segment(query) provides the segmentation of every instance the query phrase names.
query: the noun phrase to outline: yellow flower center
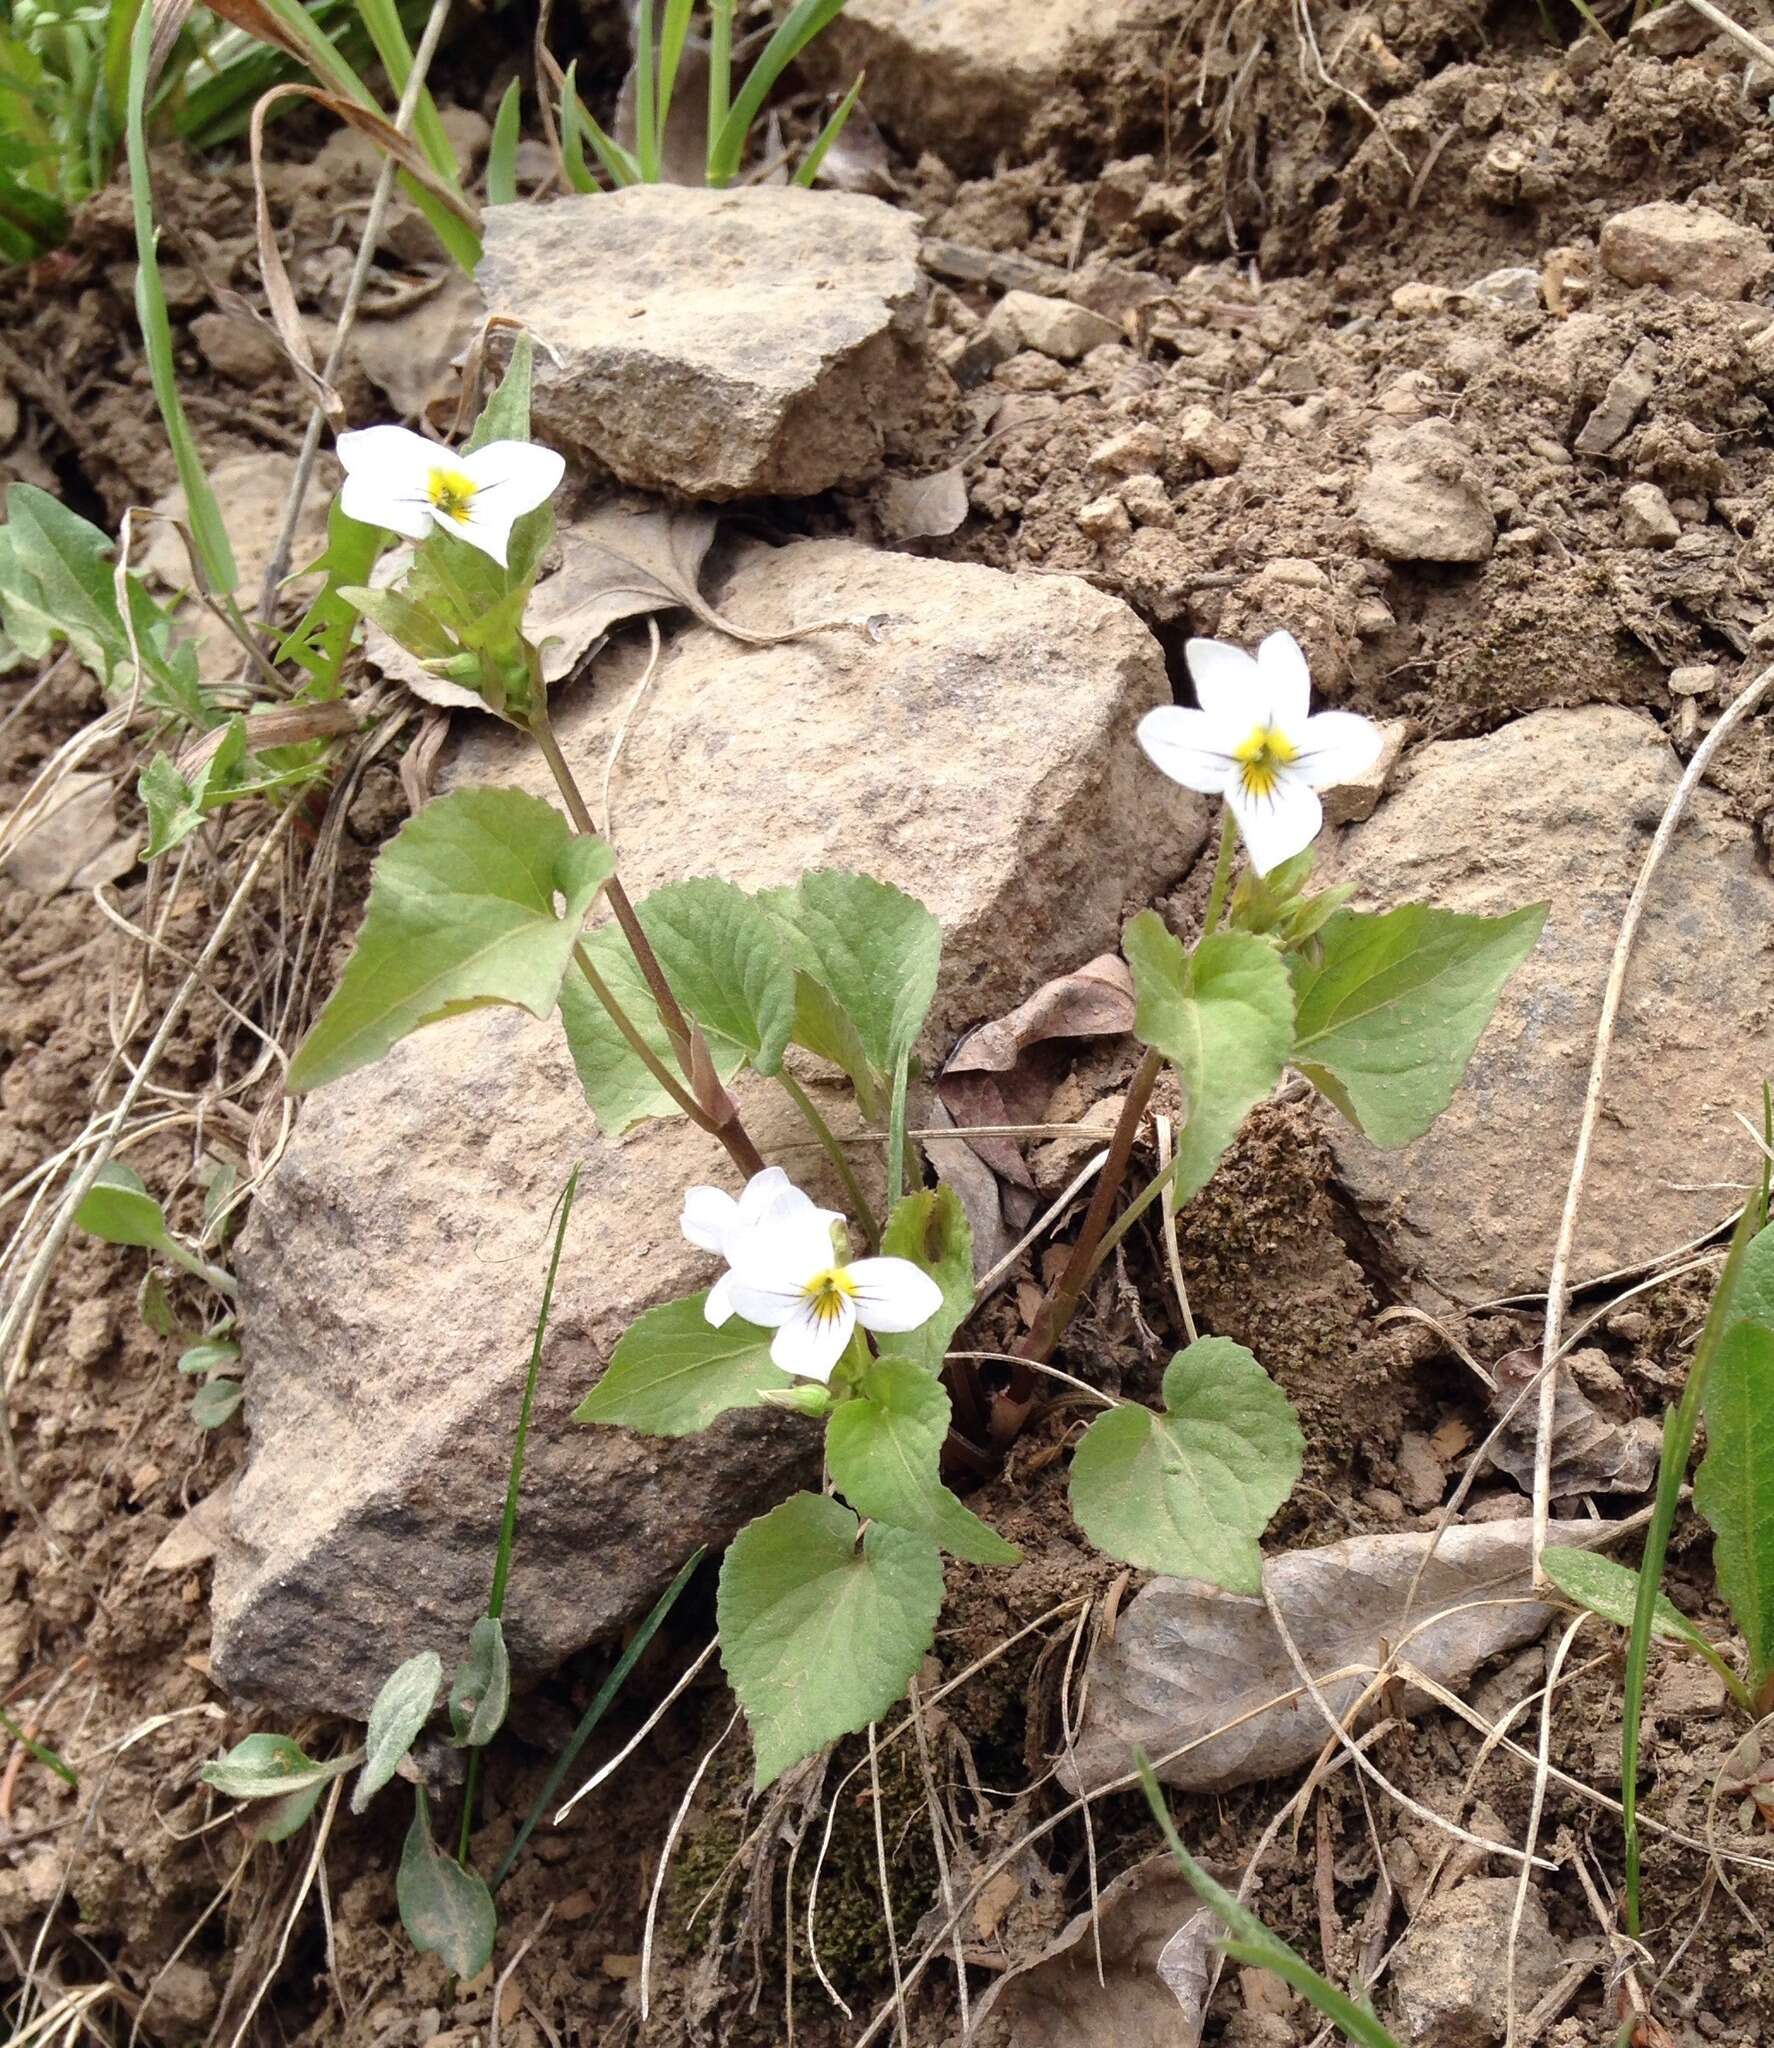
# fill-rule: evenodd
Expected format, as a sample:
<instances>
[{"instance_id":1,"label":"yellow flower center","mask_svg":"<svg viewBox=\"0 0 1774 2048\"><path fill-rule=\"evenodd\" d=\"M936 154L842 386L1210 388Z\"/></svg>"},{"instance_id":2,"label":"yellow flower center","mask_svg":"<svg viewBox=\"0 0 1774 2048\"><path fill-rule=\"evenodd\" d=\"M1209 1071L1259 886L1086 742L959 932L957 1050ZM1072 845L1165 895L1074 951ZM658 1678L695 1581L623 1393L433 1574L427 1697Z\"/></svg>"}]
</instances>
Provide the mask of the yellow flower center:
<instances>
[{"instance_id":1,"label":"yellow flower center","mask_svg":"<svg viewBox=\"0 0 1774 2048\"><path fill-rule=\"evenodd\" d=\"M462 471L440 467L430 470L427 485L430 502L438 514L459 524L466 524L470 517L470 506L479 486Z\"/></svg>"},{"instance_id":2,"label":"yellow flower center","mask_svg":"<svg viewBox=\"0 0 1774 2048\"><path fill-rule=\"evenodd\" d=\"M815 1322L823 1325L841 1318L845 1303L855 1297L856 1286L844 1268L830 1268L816 1274L804 1283L802 1293L811 1306Z\"/></svg>"},{"instance_id":3,"label":"yellow flower center","mask_svg":"<svg viewBox=\"0 0 1774 2048\"><path fill-rule=\"evenodd\" d=\"M1260 799L1271 796L1280 781L1280 770L1297 758L1297 749L1279 729L1273 726L1258 726L1234 751L1234 758L1240 763L1240 783L1245 795Z\"/></svg>"}]
</instances>

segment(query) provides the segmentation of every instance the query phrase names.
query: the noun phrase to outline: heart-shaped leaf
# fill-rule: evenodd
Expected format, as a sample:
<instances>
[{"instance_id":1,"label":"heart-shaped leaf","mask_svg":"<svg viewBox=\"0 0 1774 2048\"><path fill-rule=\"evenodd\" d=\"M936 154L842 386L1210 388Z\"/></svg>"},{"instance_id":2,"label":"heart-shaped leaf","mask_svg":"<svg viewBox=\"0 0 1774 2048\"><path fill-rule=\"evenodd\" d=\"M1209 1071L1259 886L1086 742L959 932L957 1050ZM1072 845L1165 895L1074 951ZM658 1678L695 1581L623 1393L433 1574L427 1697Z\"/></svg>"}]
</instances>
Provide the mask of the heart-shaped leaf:
<instances>
[{"instance_id":1,"label":"heart-shaped leaf","mask_svg":"<svg viewBox=\"0 0 1774 2048\"><path fill-rule=\"evenodd\" d=\"M706 1291L645 1311L618 1341L603 1377L574 1411L574 1421L620 1425L651 1435L674 1437L698 1432L729 1409L756 1406L763 1389L786 1389L794 1383L769 1360L772 1333L734 1318L715 1329L705 1318Z\"/></svg>"}]
</instances>

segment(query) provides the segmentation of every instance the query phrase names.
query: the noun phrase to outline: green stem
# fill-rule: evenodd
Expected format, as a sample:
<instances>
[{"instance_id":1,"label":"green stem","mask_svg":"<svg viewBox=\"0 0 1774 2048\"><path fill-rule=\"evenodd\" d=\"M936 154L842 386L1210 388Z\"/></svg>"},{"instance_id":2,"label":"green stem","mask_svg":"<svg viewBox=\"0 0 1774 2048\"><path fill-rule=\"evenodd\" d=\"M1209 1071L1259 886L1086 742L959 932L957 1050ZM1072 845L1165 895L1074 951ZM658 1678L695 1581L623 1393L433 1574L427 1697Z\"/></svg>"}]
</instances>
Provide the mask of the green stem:
<instances>
[{"instance_id":1,"label":"green stem","mask_svg":"<svg viewBox=\"0 0 1774 2048\"><path fill-rule=\"evenodd\" d=\"M1234 857L1237 846L1237 828L1231 808L1227 805L1222 808L1221 832L1207 906L1197 947L1217 930L1229 889Z\"/></svg>"},{"instance_id":2,"label":"green stem","mask_svg":"<svg viewBox=\"0 0 1774 2048\"><path fill-rule=\"evenodd\" d=\"M575 1164L560 1199L554 1240L536 1324L516 1429L487 1614L495 1620L501 1619L515 1537L522 1475L543 1347L568 1225L575 1197L580 1168ZM467 1865L483 1747L469 1749L459 1833L458 1860Z\"/></svg>"},{"instance_id":3,"label":"green stem","mask_svg":"<svg viewBox=\"0 0 1774 2048\"><path fill-rule=\"evenodd\" d=\"M902 1051L895 1065L890 1104L886 1175L886 1198L890 1209L898 1204L904 1189L909 1053Z\"/></svg>"},{"instance_id":4,"label":"green stem","mask_svg":"<svg viewBox=\"0 0 1774 2048\"><path fill-rule=\"evenodd\" d=\"M862 1223L871 1253L878 1248L881 1237L880 1224L842 1144L833 1132L816 1105L787 1068L778 1070L777 1078L840 1176L856 1215Z\"/></svg>"},{"instance_id":5,"label":"green stem","mask_svg":"<svg viewBox=\"0 0 1774 2048\"><path fill-rule=\"evenodd\" d=\"M168 1235L162 1240L159 1249L186 1271L231 1298L237 1296L238 1288L235 1278L225 1270L209 1263Z\"/></svg>"},{"instance_id":6,"label":"green stem","mask_svg":"<svg viewBox=\"0 0 1774 2048\"><path fill-rule=\"evenodd\" d=\"M701 1127L713 1133L717 1128L713 1120L654 1051L598 971L581 943L575 946L575 961L595 996L638 1059L681 1111Z\"/></svg>"}]
</instances>

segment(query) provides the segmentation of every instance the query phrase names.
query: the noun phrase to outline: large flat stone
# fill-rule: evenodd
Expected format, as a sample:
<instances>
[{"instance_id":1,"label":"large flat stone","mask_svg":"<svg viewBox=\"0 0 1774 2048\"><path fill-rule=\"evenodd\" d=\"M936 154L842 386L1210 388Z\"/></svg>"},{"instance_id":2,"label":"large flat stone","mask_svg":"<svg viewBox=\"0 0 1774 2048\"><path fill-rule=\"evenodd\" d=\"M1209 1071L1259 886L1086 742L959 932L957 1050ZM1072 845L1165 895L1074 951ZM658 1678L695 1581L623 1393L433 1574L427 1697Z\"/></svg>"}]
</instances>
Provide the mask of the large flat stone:
<instances>
[{"instance_id":1,"label":"large flat stone","mask_svg":"<svg viewBox=\"0 0 1774 2048\"><path fill-rule=\"evenodd\" d=\"M1023 147L1042 113L1050 111L1068 77L1100 73L1114 50L1153 16L1152 0L1016 0L1013 25L1003 0L849 0L844 10L802 57L803 68L836 90L847 86L859 71L866 71L865 98L870 113L912 154L927 148L961 170L985 169L998 151Z\"/></svg>"},{"instance_id":2,"label":"large flat stone","mask_svg":"<svg viewBox=\"0 0 1774 2048\"><path fill-rule=\"evenodd\" d=\"M713 1277L677 1231L685 1185L734 1177L714 1144L684 1123L647 1125L616 1145L595 1133L556 1031L514 1014L482 1013L422 1031L383 1062L309 1098L239 1250L251 1453L216 1576L215 1670L236 1691L360 1712L391 1665L426 1645L453 1659L484 1599L553 1199L573 1161L583 1161L530 1450L507 1624L519 1666L543 1667L641 1612L696 1542L717 1543L805 1475L819 1439L812 1424L762 1411L732 1416L702 1437L662 1442L571 1426L567 1417L634 1316ZM1150 776L1131 737L1138 714L1169 696L1158 646L1129 610L1080 581L920 560L830 540L745 552L719 600L730 617L757 630L843 617L871 622L770 648L746 647L700 626L673 636L627 739L613 785L615 832L631 890L700 872L766 887L824 862L863 868L918 895L943 921L946 954L929 1047L1116 942L1121 915L1178 874L1207 834L1207 806ZM614 658L556 711L563 744L593 798L640 659ZM536 762L485 726L458 748L450 779L506 779L544 790ZM811 1152L774 1091L753 1085L743 1099L762 1149L813 1180Z\"/></svg>"},{"instance_id":3,"label":"large flat stone","mask_svg":"<svg viewBox=\"0 0 1774 2048\"><path fill-rule=\"evenodd\" d=\"M1624 908L1681 767L1656 725L1627 709L1593 706L1536 713L1481 739L1432 743L1407 759L1405 777L1368 822L1349 828L1328 864L1337 878L1358 883L1358 908L1381 908L1409 900L1493 915L1538 899L1552 905L1541 941L1508 986L1451 1107L1424 1138L1397 1152L1380 1152L1332 1117L1333 1141L1344 1178L1411 1267L1467 1299L1544 1287L1563 1205L1606 980ZM1598 1275L1675 1247L1719 1221L1755 1160L1733 1110L1757 1115L1774 999L1774 882L1757 859L1751 827L1732 818L1719 794L1702 785L1654 883L1626 985L1576 1243L1574 1277Z\"/></svg>"},{"instance_id":4,"label":"large flat stone","mask_svg":"<svg viewBox=\"0 0 1774 2048\"><path fill-rule=\"evenodd\" d=\"M717 190L644 184L616 192L489 208L478 278L490 311L512 316L537 339L533 415L538 437L573 447L627 484L709 500L762 495L806 495L873 476L881 467L885 433L909 417L922 394L925 288L915 219L872 197L779 186Z\"/></svg>"}]
</instances>

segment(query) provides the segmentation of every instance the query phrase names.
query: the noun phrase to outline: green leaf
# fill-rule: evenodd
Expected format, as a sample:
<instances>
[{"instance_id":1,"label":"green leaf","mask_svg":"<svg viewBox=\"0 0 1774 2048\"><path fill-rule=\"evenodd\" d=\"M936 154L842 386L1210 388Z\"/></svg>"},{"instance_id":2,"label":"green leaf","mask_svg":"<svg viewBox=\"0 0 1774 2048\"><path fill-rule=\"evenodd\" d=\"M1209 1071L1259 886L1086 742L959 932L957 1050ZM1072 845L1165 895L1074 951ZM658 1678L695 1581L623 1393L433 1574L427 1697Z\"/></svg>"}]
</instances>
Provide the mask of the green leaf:
<instances>
[{"instance_id":1,"label":"green leaf","mask_svg":"<svg viewBox=\"0 0 1774 2048\"><path fill-rule=\"evenodd\" d=\"M247 1736L226 1755L203 1767L201 1781L230 1797L241 1799L274 1798L322 1785L354 1768L363 1754L359 1749L321 1763L311 1758L290 1738L281 1734L259 1733Z\"/></svg>"},{"instance_id":2,"label":"green leaf","mask_svg":"<svg viewBox=\"0 0 1774 2048\"><path fill-rule=\"evenodd\" d=\"M350 1802L353 1813L362 1813L375 1793L390 1781L428 1718L442 1680L442 1661L436 1652L428 1649L403 1662L386 1680L371 1708L365 1745L365 1761Z\"/></svg>"},{"instance_id":3,"label":"green leaf","mask_svg":"<svg viewBox=\"0 0 1774 2048\"><path fill-rule=\"evenodd\" d=\"M6 492L6 554L0 557L0 594L13 636L39 659L54 638L64 638L77 658L108 689L129 661L128 643L114 592L111 538L45 491L26 483L13 483Z\"/></svg>"},{"instance_id":4,"label":"green leaf","mask_svg":"<svg viewBox=\"0 0 1774 2048\"><path fill-rule=\"evenodd\" d=\"M1296 1482L1302 1465L1303 1437L1289 1401L1246 1348L1224 1337L1205 1337L1173 1356L1163 1379L1163 1415L1132 1404L1118 1406L1092 1423L1073 1454L1070 1501L1075 1519L1099 1549L1142 1569L1202 1580L1242 1594L1260 1591L1259 1536Z\"/></svg>"},{"instance_id":5,"label":"green leaf","mask_svg":"<svg viewBox=\"0 0 1774 2048\"><path fill-rule=\"evenodd\" d=\"M644 1119L682 1113L615 1026L575 963L569 970L561 991L560 1008L563 1028L583 1091L604 1134L614 1138ZM656 1057L670 1070L676 1070L676 1057L642 972L618 926L608 922L585 939L584 952ZM745 1063L743 1048L703 1027L714 1069L723 1084Z\"/></svg>"},{"instance_id":6,"label":"green leaf","mask_svg":"<svg viewBox=\"0 0 1774 2048\"><path fill-rule=\"evenodd\" d=\"M734 885L711 879L693 879L659 888L636 906L639 921L681 1006L709 1035L739 1046L754 1069L769 1076L777 1071L793 1025L795 1009L794 973L779 927L767 909Z\"/></svg>"},{"instance_id":7,"label":"green leaf","mask_svg":"<svg viewBox=\"0 0 1774 2048\"><path fill-rule=\"evenodd\" d=\"M1449 1102L1508 978L1532 950L1545 921L1547 905L1532 905L1500 917L1460 914L1412 904L1379 914L1341 911L1322 928L1316 962L1300 958L1296 965L1297 1029L1294 1063L1374 1144L1391 1149L1421 1137Z\"/></svg>"},{"instance_id":8,"label":"green leaf","mask_svg":"<svg viewBox=\"0 0 1774 2048\"><path fill-rule=\"evenodd\" d=\"M856 1092L858 1105L864 1117L877 1122L883 1114L882 1099L883 1078L875 1070L854 1024L829 990L798 966L795 973L795 1012L792 1042L833 1063L849 1078Z\"/></svg>"},{"instance_id":9,"label":"green leaf","mask_svg":"<svg viewBox=\"0 0 1774 2048\"><path fill-rule=\"evenodd\" d=\"M1130 922L1122 946L1133 974L1136 994L1135 1033L1175 1065L1186 1095L1187 1117L1177 1139L1175 1200L1184 1204L1205 1185L1250 1108L1269 1094L1288 1059L1293 1033L1293 999L1285 965L1276 950L1262 939L1241 932L1221 932L1204 939L1191 955L1165 927L1156 913L1146 910Z\"/></svg>"},{"instance_id":10,"label":"green leaf","mask_svg":"<svg viewBox=\"0 0 1774 2048\"><path fill-rule=\"evenodd\" d=\"M138 1310L144 1323L151 1333L169 1341L180 1334L180 1325L172 1306L164 1277L158 1270L150 1269L143 1279L138 1295Z\"/></svg>"},{"instance_id":11,"label":"green leaf","mask_svg":"<svg viewBox=\"0 0 1774 2048\"><path fill-rule=\"evenodd\" d=\"M324 1790L324 1783L318 1783L290 1792L278 1801L253 1829L255 1839L272 1844L285 1840L297 1832L311 1816Z\"/></svg>"},{"instance_id":12,"label":"green leaf","mask_svg":"<svg viewBox=\"0 0 1774 2048\"><path fill-rule=\"evenodd\" d=\"M533 378L533 342L528 332L520 332L515 338L505 372L476 419L463 446L463 454L470 454L498 440L528 440L531 432L531 413Z\"/></svg>"},{"instance_id":13,"label":"green leaf","mask_svg":"<svg viewBox=\"0 0 1774 2048\"><path fill-rule=\"evenodd\" d=\"M449 1711L455 1741L462 1747L480 1747L490 1742L503 1724L509 1706L510 1688L510 1662L499 1618L485 1614L472 1625L469 1655L460 1667L449 1697Z\"/></svg>"},{"instance_id":14,"label":"green leaf","mask_svg":"<svg viewBox=\"0 0 1774 2048\"><path fill-rule=\"evenodd\" d=\"M939 1458L950 1424L950 1398L938 1379L918 1364L901 1358L880 1361L862 1376L856 1394L831 1412L825 1447L832 1483L859 1515L899 1528L921 1531L959 1558L986 1564L1012 1565L1021 1555L950 1492L940 1479Z\"/></svg>"},{"instance_id":15,"label":"green leaf","mask_svg":"<svg viewBox=\"0 0 1774 2048\"><path fill-rule=\"evenodd\" d=\"M500 101L495 117L486 167L487 203L494 205L512 204L517 200L516 164L521 110L521 80L513 78Z\"/></svg>"},{"instance_id":16,"label":"green leaf","mask_svg":"<svg viewBox=\"0 0 1774 2048\"><path fill-rule=\"evenodd\" d=\"M1750 1691L1757 1694L1774 1669L1774 1330L1757 1322L1738 1322L1725 1333L1703 1394L1708 1451L1694 1478L1694 1503L1715 1532L1714 1565L1718 1586L1747 1645Z\"/></svg>"},{"instance_id":17,"label":"green leaf","mask_svg":"<svg viewBox=\"0 0 1774 2048\"><path fill-rule=\"evenodd\" d=\"M238 1363L240 1354L238 1345L229 1340L206 1339L184 1350L177 1363L177 1369L180 1373L207 1377L224 1368Z\"/></svg>"},{"instance_id":18,"label":"green leaf","mask_svg":"<svg viewBox=\"0 0 1774 2048\"><path fill-rule=\"evenodd\" d=\"M771 1333L734 1318L717 1329L705 1320L705 1292L646 1311L619 1340L603 1377L574 1411L575 1422L616 1424L652 1435L672 1437L698 1432L729 1409L756 1406L762 1390L789 1388L794 1382L769 1361Z\"/></svg>"},{"instance_id":19,"label":"green leaf","mask_svg":"<svg viewBox=\"0 0 1774 2048\"><path fill-rule=\"evenodd\" d=\"M434 800L405 825L376 860L365 921L341 981L293 1060L287 1084L293 1093L314 1087L375 1060L399 1039L428 1022L491 1003L508 1003L545 1017L555 1006L583 919L614 863L603 840L576 836L553 807L514 789L466 789ZM554 909L556 892L565 898L564 916Z\"/></svg>"},{"instance_id":20,"label":"green leaf","mask_svg":"<svg viewBox=\"0 0 1774 2048\"><path fill-rule=\"evenodd\" d=\"M167 1244L169 1234L161 1207L132 1168L115 1162L105 1165L75 1213L76 1226L112 1244L157 1249Z\"/></svg>"},{"instance_id":21,"label":"green leaf","mask_svg":"<svg viewBox=\"0 0 1774 2048\"><path fill-rule=\"evenodd\" d=\"M1548 1579L1572 1601L1625 1630L1631 1628L1638 1594L1639 1573L1594 1550L1549 1546L1543 1553L1543 1568ZM1664 1641L1683 1644L1714 1661L1717 1654L1712 1644L1664 1594L1656 1594L1652 1633Z\"/></svg>"},{"instance_id":22,"label":"green leaf","mask_svg":"<svg viewBox=\"0 0 1774 2048\"><path fill-rule=\"evenodd\" d=\"M380 627L406 651L421 662L443 660L459 652L457 640L434 619L431 613L396 589L346 586L339 593L342 601Z\"/></svg>"},{"instance_id":23,"label":"green leaf","mask_svg":"<svg viewBox=\"0 0 1774 2048\"><path fill-rule=\"evenodd\" d=\"M929 1322L912 1332L876 1334L875 1344L882 1357L905 1358L933 1373L939 1371L953 1335L971 1312L975 1301L971 1230L961 1203L951 1187L936 1190L916 1192L903 1198L894 1208L882 1236L881 1254L910 1260L933 1278L943 1291L943 1307Z\"/></svg>"},{"instance_id":24,"label":"green leaf","mask_svg":"<svg viewBox=\"0 0 1774 2048\"><path fill-rule=\"evenodd\" d=\"M222 1426L241 1406L244 1390L239 1382L231 1378L216 1378L203 1381L194 1391L191 1402L191 1418L202 1428L209 1430Z\"/></svg>"},{"instance_id":25,"label":"green leaf","mask_svg":"<svg viewBox=\"0 0 1774 2048\"><path fill-rule=\"evenodd\" d=\"M789 929L795 964L827 993L852 1024L857 1039L877 1074L890 1075L899 1058L914 1046L935 992L941 953L941 928L934 916L913 898L870 877L840 870L814 870L791 888L766 892L759 898ZM810 1049L836 1059L828 1045L809 1044Z\"/></svg>"},{"instance_id":26,"label":"green leaf","mask_svg":"<svg viewBox=\"0 0 1774 2048\"><path fill-rule=\"evenodd\" d=\"M385 543L383 530L348 517L335 497L329 507L327 518L327 546L321 555L303 569L302 576L324 574L324 584L278 649L276 661L296 661L311 679L302 694L322 701L339 696L341 671L355 634L359 610L345 595L347 588L366 586Z\"/></svg>"},{"instance_id":27,"label":"green leaf","mask_svg":"<svg viewBox=\"0 0 1774 2048\"><path fill-rule=\"evenodd\" d=\"M800 1492L747 1526L731 1544L722 1563L717 1600L718 1629L726 1674L745 1711L754 1742L756 1789L763 1790L785 1770L843 1735L860 1731L901 1698L933 1639L944 1587L940 1552L926 1535L877 1523L861 1534L857 1516L834 1500Z\"/></svg>"},{"instance_id":28,"label":"green leaf","mask_svg":"<svg viewBox=\"0 0 1774 2048\"><path fill-rule=\"evenodd\" d=\"M486 1882L437 1848L432 1839L424 1787L415 1785L415 1816L405 1841L396 1879L397 1905L403 1925L419 1954L436 1953L454 1975L465 1980L479 1974L491 1959L497 1932L497 1913Z\"/></svg>"},{"instance_id":29,"label":"green leaf","mask_svg":"<svg viewBox=\"0 0 1774 2048\"><path fill-rule=\"evenodd\" d=\"M176 846L198 828L205 816L245 791L248 783L245 719L237 713L228 720L221 737L188 782L165 753L157 753L141 776L138 790L148 814L149 830L142 858L151 861Z\"/></svg>"},{"instance_id":30,"label":"green leaf","mask_svg":"<svg viewBox=\"0 0 1774 2048\"><path fill-rule=\"evenodd\" d=\"M1729 1303L1729 1314L1732 1319L1748 1319L1774 1328L1774 1223L1761 1228L1745 1247Z\"/></svg>"}]
</instances>

